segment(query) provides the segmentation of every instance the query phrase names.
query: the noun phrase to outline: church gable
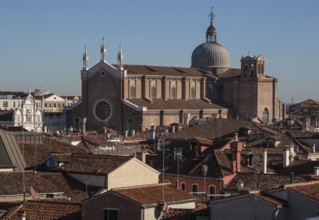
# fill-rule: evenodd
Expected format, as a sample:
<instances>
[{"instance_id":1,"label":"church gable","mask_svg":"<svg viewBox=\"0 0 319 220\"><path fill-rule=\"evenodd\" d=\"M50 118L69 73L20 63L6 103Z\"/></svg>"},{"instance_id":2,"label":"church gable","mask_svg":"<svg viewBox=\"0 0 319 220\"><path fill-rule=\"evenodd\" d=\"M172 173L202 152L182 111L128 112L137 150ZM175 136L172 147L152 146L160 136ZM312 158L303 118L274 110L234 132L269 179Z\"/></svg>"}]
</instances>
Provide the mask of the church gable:
<instances>
[{"instance_id":1,"label":"church gable","mask_svg":"<svg viewBox=\"0 0 319 220\"><path fill-rule=\"evenodd\" d=\"M87 78L89 79L98 75L102 77L109 76L110 76L114 78L120 78L120 71L110 64L105 62L99 62L99 63L90 69L88 71Z\"/></svg>"}]
</instances>

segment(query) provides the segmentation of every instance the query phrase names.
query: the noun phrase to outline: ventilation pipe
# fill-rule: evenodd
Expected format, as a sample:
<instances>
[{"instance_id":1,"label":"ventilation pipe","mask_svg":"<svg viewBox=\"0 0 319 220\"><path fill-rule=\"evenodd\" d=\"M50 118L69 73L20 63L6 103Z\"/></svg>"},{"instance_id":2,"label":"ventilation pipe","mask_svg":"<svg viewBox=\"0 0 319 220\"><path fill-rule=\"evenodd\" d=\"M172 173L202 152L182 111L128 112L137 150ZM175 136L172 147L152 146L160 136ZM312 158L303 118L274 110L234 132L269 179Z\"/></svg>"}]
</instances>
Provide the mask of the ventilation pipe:
<instances>
[{"instance_id":1,"label":"ventilation pipe","mask_svg":"<svg viewBox=\"0 0 319 220\"><path fill-rule=\"evenodd\" d=\"M313 144L312 147L312 152L315 153L316 151L316 144Z\"/></svg>"}]
</instances>

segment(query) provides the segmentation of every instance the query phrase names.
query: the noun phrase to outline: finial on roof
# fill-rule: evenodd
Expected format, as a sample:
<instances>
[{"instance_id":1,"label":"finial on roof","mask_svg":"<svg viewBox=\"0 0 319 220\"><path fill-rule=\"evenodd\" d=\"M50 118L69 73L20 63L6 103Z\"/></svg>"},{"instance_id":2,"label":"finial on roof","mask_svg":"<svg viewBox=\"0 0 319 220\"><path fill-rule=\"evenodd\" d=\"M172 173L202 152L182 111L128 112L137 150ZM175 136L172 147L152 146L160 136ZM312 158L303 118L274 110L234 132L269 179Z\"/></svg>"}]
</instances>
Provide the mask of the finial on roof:
<instances>
[{"instance_id":1,"label":"finial on roof","mask_svg":"<svg viewBox=\"0 0 319 220\"><path fill-rule=\"evenodd\" d=\"M212 5L211 10L210 14L209 12L210 22L211 26L212 25L214 17L215 17L214 10L213 12L214 8Z\"/></svg>"},{"instance_id":2,"label":"finial on roof","mask_svg":"<svg viewBox=\"0 0 319 220\"><path fill-rule=\"evenodd\" d=\"M101 61L106 62L106 44L104 40L104 37L102 37L101 52Z\"/></svg>"},{"instance_id":3,"label":"finial on roof","mask_svg":"<svg viewBox=\"0 0 319 220\"><path fill-rule=\"evenodd\" d=\"M123 70L123 60L124 58L122 50L122 46L120 43L119 48L118 57L118 61L119 69L122 70Z\"/></svg>"}]
</instances>

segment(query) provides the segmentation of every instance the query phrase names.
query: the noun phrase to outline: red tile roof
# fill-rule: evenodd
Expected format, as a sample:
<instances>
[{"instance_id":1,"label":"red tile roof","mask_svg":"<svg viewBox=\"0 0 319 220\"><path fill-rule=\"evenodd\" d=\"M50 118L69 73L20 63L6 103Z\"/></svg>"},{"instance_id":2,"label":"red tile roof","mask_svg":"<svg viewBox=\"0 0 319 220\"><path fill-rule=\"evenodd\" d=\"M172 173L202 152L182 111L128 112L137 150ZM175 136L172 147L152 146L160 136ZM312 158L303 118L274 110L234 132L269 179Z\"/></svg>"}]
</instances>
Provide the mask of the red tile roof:
<instances>
[{"instance_id":1,"label":"red tile roof","mask_svg":"<svg viewBox=\"0 0 319 220\"><path fill-rule=\"evenodd\" d=\"M6 213L2 216L1 220L7 220L18 219L19 212L25 213L26 219L31 220L49 220L68 219L70 220L81 219L81 207L80 203L63 202L41 201L28 201L24 204L20 204L12 208Z\"/></svg>"},{"instance_id":2,"label":"red tile roof","mask_svg":"<svg viewBox=\"0 0 319 220\"><path fill-rule=\"evenodd\" d=\"M301 184L297 184L293 186L290 186L287 188L293 191L301 194L305 196L318 201L319 203L319 181L314 181L316 182L310 182Z\"/></svg>"},{"instance_id":3,"label":"red tile roof","mask_svg":"<svg viewBox=\"0 0 319 220\"><path fill-rule=\"evenodd\" d=\"M132 159L132 157L124 156L99 155L79 155L74 154L72 157L71 161L62 165L62 166L57 168L57 170L65 172L76 173L94 174L99 175L106 175L108 174L123 164Z\"/></svg>"},{"instance_id":4,"label":"red tile roof","mask_svg":"<svg viewBox=\"0 0 319 220\"><path fill-rule=\"evenodd\" d=\"M161 76L165 75L170 76L182 76L203 77L204 74L208 74L210 72L208 71L204 71L199 69L193 68L178 67L158 66L138 65L124 65L124 69L127 70L128 74L141 75L156 75Z\"/></svg>"},{"instance_id":5,"label":"red tile roof","mask_svg":"<svg viewBox=\"0 0 319 220\"><path fill-rule=\"evenodd\" d=\"M187 100L181 99L167 99L169 100L161 99L152 99L152 103L142 98L131 98L133 99L128 99L126 100L138 106L141 106L146 107L150 109L198 109L228 109L229 107L222 103L213 102L209 103L203 100L199 99L191 99Z\"/></svg>"},{"instance_id":6,"label":"red tile roof","mask_svg":"<svg viewBox=\"0 0 319 220\"><path fill-rule=\"evenodd\" d=\"M134 187L120 188L115 188L110 191L118 194L127 198L143 206L144 205L160 204L163 203L163 186L164 188L164 200L169 204L179 203L181 201L196 201L196 197L186 192L166 184L158 184L154 185L150 185Z\"/></svg>"}]
</instances>

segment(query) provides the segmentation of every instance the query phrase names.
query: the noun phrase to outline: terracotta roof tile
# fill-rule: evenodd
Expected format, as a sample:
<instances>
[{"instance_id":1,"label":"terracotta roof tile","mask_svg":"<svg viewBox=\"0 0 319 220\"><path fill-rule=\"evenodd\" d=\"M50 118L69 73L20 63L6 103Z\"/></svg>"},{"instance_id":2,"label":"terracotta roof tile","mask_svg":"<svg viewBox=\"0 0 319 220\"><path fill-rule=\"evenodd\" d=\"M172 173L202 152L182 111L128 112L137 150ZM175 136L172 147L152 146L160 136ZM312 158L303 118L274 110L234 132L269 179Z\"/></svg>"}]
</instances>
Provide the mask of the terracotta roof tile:
<instances>
[{"instance_id":1,"label":"terracotta roof tile","mask_svg":"<svg viewBox=\"0 0 319 220\"><path fill-rule=\"evenodd\" d=\"M38 145L34 144L20 144L19 146L22 152L24 148L24 152L25 158L27 165L27 167L32 167L32 168L36 165L42 164L43 163L43 159L51 152L76 153L80 154L89 153L89 150L83 147L79 146L75 146L68 144L63 143L53 138L51 140L48 138L44 137L43 140L43 144Z\"/></svg>"},{"instance_id":2,"label":"terracotta roof tile","mask_svg":"<svg viewBox=\"0 0 319 220\"><path fill-rule=\"evenodd\" d=\"M293 186L289 186L288 189L289 189L296 192L301 194L312 199L319 201L319 181L315 181L317 182L312 182L304 184L301 184Z\"/></svg>"},{"instance_id":3,"label":"terracotta roof tile","mask_svg":"<svg viewBox=\"0 0 319 220\"><path fill-rule=\"evenodd\" d=\"M106 175L108 174L117 168L131 159L133 157L123 156L99 155L79 155L73 154L72 157L71 161L62 165L62 166L57 168L57 170L65 172L76 173L97 174L102 175Z\"/></svg>"},{"instance_id":4,"label":"terracotta roof tile","mask_svg":"<svg viewBox=\"0 0 319 220\"><path fill-rule=\"evenodd\" d=\"M132 98L126 100L138 106L141 106L146 107L149 109L164 109L162 110L169 109L228 109L229 107L222 103L214 102L209 103L203 100L199 99L191 99L187 100L181 99L170 99L166 100L162 99L152 99L152 103L142 98Z\"/></svg>"},{"instance_id":5,"label":"terracotta roof tile","mask_svg":"<svg viewBox=\"0 0 319 220\"><path fill-rule=\"evenodd\" d=\"M115 193L125 197L141 205L145 205L162 204L163 202L163 186L164 188L164 199L168 204L172 204L176 202L183 201L196 201L196 197L184 191L171 186L166 184L158 184L156 185L150 185L135 187L122 188L112 189L111 192L115 192Z\"/></svg>"},{"instance_id":6,"label":"terracotta roof tile","mask_svg":"<svg viewBox=\"0 0 319 220\"><path fill-rule=\"evenodd\" d=\"M63 202L41 201L28 201L24 204L18 205L12 208L6 213L4 215L1 219L6 220L18 219L19 212L26 213L26 219L31 220L42 220L44 219L49 220L68 219L70 220L81 219L81 208L80 203Z\"/></svg>"},{"instance_id":7,"label":"terracotta roof tile","mask_svg":"<svg viewBox=\"0 0 319 220\"><path fill-rule=\"evenodd\" d=\"M208 75L209 71L204 71L199 69L193 68L177 67L159 66L139 65L124 65L124 69L127 70L128 74L139 75L144 75L173 76L183 76L202 77L204 73ZM113 66L118 66L116 65L115 65Z\"/></svg>"},{"instance_id":8,"label":"terracotta roof tile","mask_svg":"<svg viewBox=\"0 0 319 220\"><path fill-rule=\"evenodd\" d=\"M289 176L284 176L275 174L251 173L237 173L236 175L231 181L225 188L225 192L232 192L245 193L249 191L258 190L264 191L265 190L274 189L282 187L286 184L292 183L291 182L291 177ZM294 177L294 182L306 182L307 180L306 178L302 177ZM238 184L241 180L242 183L242 187L239 191L238 187Z\"/></svg>"}]
</instances>

